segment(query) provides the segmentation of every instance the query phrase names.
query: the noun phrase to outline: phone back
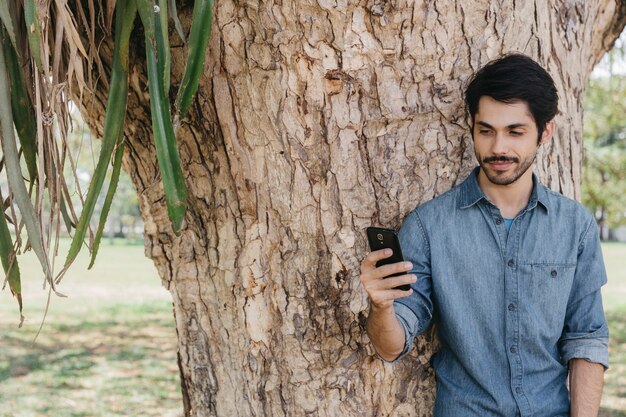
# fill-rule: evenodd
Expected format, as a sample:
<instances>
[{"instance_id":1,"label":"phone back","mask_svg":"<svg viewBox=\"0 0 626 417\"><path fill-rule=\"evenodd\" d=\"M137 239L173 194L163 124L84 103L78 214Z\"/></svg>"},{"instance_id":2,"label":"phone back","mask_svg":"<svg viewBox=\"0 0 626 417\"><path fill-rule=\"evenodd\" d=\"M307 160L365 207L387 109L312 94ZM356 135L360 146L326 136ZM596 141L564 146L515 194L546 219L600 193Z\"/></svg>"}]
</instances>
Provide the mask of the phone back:
<instances>
[{"instance_id":1,"label":"phone back","mask_svg":"<svg viewBox=\"0 0 626 417\"><path fill-rule=\"evenodd\" d=\"M402 252L397 234L394 230L385 228L373 227L367 227L367 235L371 251L374 251L387 248L392 249L393 253L390 257L380 260L375 264L378 267L385 265L404 261ZM411 287L407 285L403 285L395 288L407 290ZM393 277L406 274L406 272L400 272L387 277Z\"/></svg>"}]
</instances>

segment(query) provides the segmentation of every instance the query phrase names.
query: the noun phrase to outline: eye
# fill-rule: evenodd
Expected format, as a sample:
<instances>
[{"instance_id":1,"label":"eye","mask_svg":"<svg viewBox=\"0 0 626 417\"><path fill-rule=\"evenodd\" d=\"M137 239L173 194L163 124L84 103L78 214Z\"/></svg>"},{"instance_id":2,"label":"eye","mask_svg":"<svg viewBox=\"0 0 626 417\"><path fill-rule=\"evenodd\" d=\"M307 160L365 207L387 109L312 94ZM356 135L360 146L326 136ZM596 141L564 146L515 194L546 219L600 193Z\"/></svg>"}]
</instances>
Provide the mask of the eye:
<instances>
[{"instance_id":1,"label":"eye","mask_svg":"<svg viewBox=\"0 0 626 417\"><path fill-rule=\"evenodd\" d=\"M510 131L511 135L516 136L522 136L524 133L525 132L515 131Z\"/></svg>"},{"instance_id":2,"label":"eye","mask_svg":"<svg viewBox=\"0 0 626 417\"><path fill-rule=\"evenodd\" d=\"M480 134L487 135L493 133L493 131L488 129L480 129L479 132Z\"/></svg>"}]
</instances>

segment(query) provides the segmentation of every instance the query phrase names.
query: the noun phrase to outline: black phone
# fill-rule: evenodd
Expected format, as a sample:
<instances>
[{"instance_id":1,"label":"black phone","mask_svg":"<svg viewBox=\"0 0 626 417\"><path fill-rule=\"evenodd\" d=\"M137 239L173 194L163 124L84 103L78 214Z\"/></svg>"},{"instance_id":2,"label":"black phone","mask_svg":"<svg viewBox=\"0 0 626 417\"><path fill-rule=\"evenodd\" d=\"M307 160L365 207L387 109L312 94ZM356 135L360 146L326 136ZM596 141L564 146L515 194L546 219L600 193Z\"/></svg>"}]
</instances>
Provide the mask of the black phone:
<instances>
[{"instance_id":1,"label":"black phone","mask_svg":"<svg viewBox=\"0 0 626 417\"><path fill-rule=\"evenodd\" d=\"M377 261L376 267L380 267L380 266L404 261L402 252L397 234L394 230L385 228L373 227L368 227L366 230L370 248L373 251L389 248L394 252L390 257ZM395 287L393 288L405 291L410 290L410 285L406 284ZM407 273L405 272L401 272L389 276L386 278L404 275Z\"/></svg>"}]
</instances>

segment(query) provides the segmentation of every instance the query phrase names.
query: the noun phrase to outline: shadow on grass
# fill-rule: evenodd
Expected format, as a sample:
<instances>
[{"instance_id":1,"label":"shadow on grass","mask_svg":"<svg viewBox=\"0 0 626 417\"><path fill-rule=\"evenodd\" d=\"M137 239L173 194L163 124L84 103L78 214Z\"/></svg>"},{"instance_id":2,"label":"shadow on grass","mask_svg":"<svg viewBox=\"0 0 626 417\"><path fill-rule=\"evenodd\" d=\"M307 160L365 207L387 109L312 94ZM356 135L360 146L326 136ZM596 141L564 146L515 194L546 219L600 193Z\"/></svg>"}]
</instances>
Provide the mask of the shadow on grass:
<instances>
[{"instance_id":1,"label":"shadow on grass","mask_svg":"<svg viewBox=\"0 0 626 417\"><path fill-rule=\"evenodd\" d=\"M2 345L0 352L0 417L29 415L64 416L113 416L142 415L151 416L178 415L182 405L176 356L176 335L170 302L145 305L116 305L95 309L86 316L71 314L61 323L47 322L36 343L31 343L38 326L30 323L21 329L0 325L0 338ZM81 321L84 316L90 320Z\"/></svg>"},{"instance_id":2,"label":"shadow on grass","mask_svg":"<svg viewBox=\"0 0 626 417\"><path fill-rule=\"evenodd\" d=\"M70 346L62 347L57 350L46 347L33 347L23 354L16 354L23 349L23 341L9 336L2 341L6 343L3 348L5 352L0 358L0 383L12 378L17 378L46 368L55 369L59 379L71 378L83 374L96 364L91 359L92 353L87 350L73 348Z\"/></svg>"}]
</instances>

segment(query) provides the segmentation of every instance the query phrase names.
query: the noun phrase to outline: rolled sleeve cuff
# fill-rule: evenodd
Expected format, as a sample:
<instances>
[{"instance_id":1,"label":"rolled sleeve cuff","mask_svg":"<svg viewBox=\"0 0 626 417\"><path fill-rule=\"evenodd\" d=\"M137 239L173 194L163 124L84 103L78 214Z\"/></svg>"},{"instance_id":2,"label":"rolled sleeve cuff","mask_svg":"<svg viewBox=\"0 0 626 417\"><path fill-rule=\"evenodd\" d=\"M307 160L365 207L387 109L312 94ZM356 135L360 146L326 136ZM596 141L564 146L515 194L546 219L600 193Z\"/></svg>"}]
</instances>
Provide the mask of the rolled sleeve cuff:
<instances>
[{"instance_id":1,"label":"rolled sleeve cuff","mask_svg":"<svg viewBox=\"0 0 626 417\"><path fill-rule=\"evenodd\" d=\"M407 354L413 348L413 341L418 327L419 321L411 309L400 303L394 303L394 309L396 316L403 328L405 336L405 343L402 351L394 360L387 360L377 353L376 354L382 361L389 363L393 363L397 361Z\"/></svg>"},{"instance_id":2,"label":"rolled sleeve cuff","mask_svg":"<svg viewBox=\"0 0 626 417\"><path fill-rule=\"evenodd\" d=\"M602 364L607 370L609 367L608 342L609 344L608 329L606 325L591 334L582 336L567 338L561 341L561 355L563 363L566 367L571 359L584 359L590 362Z\"/></svg>"}]
</instances>

